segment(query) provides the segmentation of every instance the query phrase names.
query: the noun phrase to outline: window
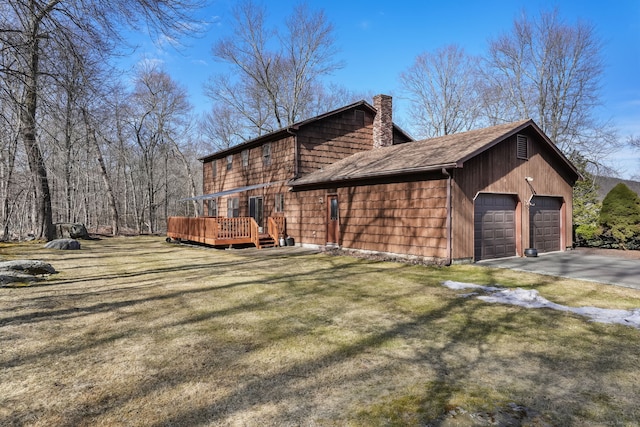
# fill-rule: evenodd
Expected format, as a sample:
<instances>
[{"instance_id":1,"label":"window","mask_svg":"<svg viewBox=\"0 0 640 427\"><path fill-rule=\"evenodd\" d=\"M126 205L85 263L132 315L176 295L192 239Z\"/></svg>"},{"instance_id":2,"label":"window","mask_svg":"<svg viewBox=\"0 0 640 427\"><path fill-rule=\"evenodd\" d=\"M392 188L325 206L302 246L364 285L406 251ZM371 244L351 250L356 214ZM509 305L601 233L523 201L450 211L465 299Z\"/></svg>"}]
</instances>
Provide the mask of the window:
<instances>
[{"instance_id":1,"label":"window","mask_svg":"<svg viewBox=\"0 0 640 427\"><path fill-rule=\"evenodd\" d=\"M232 170L233 160L233 155L228 155L226 158L227 162L227 166L226 167L227 171Z\"/></svg>"},{"instance_id":2,"label":"window","mask_svg":"<svg viewBox=\"0 0 640 427\"><path fill-rule=\"evenodd\" d=\"M217 199L212 199L208 200L208 215L212 217L217 217L218 215L218 208Z\"/></svg>"},{"instance_id":3,"label":"window","mask_svg":"<svg viewBox=\"0 0 640 427\"><path fill-rule=\"evenodd\" d=\"M227 217L230 218L239 217L239 200L238 196L233 198L228 198L227 201Z\"/></svg>"},{"instance_id":4,"label":"window","mask_svg":"<svg viewBox=\"0 0 640 427\"><path fill-rule=\"evenodd\" d=\"M217 174L217 160L213 160L212 163L212 176L213 180L216 180Z\"/></svg>"},{"instance_id":5,"label":"window","mask_svg":"<svg viewBox=\"0 0 640 427\"><path fill-rule=\"evenodd\" d=\"M276 213L280 213L284 212L284 194L280 193L279 193L275 195L275 211Z\"/></svg>"},{"instance_id":6,"label":"window","mask_svg":"<svg viewBox=\"0 0 640 427\"><path fill-rule=\"evenodd\" d=\"M265 143L262 147L263 160L263 164L266 165L270 165L271 163L271 144L269 143Z\"/></svg>"},{"instance_id":7,"label":"window","mask_svg":"<svg viewBox=\"0 0 640 427\"><path fill-rule=\"evenodd\" d=\"M522 135L517 135L517 158L520 159L528 160L528 139L526 136Z\"/></svg>"},{"instance_id":8,"label":"window","mask_svg":"<svg viewBox=\"0 0 640 427\"><path fill-rule=\"evenodd\" d=\"M330 200L330 220L333 221L338 221L339 217L338 205L338 201L337 197L331 197Z\"/></svg>"},{"instance_id":9,"label":"window","mask_svg":"<svg viewBox=\"0 0 640 427\"><path fill-rule=\"evenodd\" d=\"M359 110L358 109L354 110L354 120L355 124L360 126L364 126L365 117L365 113L363 110Z\"/></svg>"},{"instance_id":10,"label":"window","mask_svg":"<svg viewBox=\"0 0 640 427\"><path fill-rule=\"evenodd\" d=\"M243 168L244 168L248 167L249 163L249 151L247 150L243 150L241 153L242 160L242 164Z\"/></svg>"}]
</instances>

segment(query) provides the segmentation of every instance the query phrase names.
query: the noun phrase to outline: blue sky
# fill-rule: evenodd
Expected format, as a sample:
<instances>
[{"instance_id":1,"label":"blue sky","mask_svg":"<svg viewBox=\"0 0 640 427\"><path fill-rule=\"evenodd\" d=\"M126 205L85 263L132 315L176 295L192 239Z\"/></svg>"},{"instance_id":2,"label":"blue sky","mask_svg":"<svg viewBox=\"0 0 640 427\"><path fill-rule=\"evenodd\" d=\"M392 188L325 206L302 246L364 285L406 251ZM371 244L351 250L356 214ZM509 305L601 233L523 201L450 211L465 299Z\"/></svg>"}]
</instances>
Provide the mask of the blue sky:
<instances>
[{"instance_id":1,"label":"blue sky","mask_svg":"<svg viewBox=\"0 0 640 427\"><path fill-rule=\"evenodd\" d=\"M339 57L345 64L344 68L334 73L331 80L353 91L396 95L393 100L401 109L395 118L403 127L410 128L410 117L404 116L398 76L411 65L418 54L440 48L449 44L457 44L471 54L484 55L488 40L511 30L513 20L525 11L532 17L542 11L556 8L568 23L584 20L594 24L598 35L604 43L603 58L606 65L603 81L601 117L612 120L619 130L621 141L631 134L640 135L640 0L622 0L544 1L528 0L442 1L323 0L307 0L308 5L313 9L323 8L328 19L334 25ZM199 17L209 23L203 37L183 40L187 46L180 51L155 43L143 34L134 36L140 46L130 59L135 62L144 59L158 61L175 80L187 88L196 111L201 112L209 108L208 100L203 94L203 85L211 75L222 70L224 65L215 61L211 54L211 46L230 31L232 0L213 0L210 6L199 13ZM623 178L640 175L640 154L627 149L622 149L612 155L609 160ZM283 21L298 0L266 1L270 22L276 25Z\"/></svg>"}]
</instances>

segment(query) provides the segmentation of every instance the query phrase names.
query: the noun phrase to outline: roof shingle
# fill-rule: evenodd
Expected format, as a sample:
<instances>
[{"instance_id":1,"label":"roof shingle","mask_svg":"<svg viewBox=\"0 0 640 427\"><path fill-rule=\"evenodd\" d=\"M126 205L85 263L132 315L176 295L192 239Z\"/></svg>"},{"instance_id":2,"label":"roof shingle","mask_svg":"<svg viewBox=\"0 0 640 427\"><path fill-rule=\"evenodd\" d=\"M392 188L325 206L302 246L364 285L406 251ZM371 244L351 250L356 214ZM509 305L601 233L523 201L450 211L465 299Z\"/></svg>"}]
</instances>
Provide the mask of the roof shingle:
<instances>
[{"instance_id":1,"label":"roof shingle","mask_svg":"<svg viewBox=\"0 0 640 427\"><path fill-rule=\"evenodd\" d=\"M435 170L452 167L460 167L463 162L530 125L534 125L533 120L523 120L517 122L509 123L486 128L376 149L358 153L323 168L291 182L292 186L305 185L327 182L334 182L383 176L405 174L416 172Z\"/></svg>"}]
</instances>

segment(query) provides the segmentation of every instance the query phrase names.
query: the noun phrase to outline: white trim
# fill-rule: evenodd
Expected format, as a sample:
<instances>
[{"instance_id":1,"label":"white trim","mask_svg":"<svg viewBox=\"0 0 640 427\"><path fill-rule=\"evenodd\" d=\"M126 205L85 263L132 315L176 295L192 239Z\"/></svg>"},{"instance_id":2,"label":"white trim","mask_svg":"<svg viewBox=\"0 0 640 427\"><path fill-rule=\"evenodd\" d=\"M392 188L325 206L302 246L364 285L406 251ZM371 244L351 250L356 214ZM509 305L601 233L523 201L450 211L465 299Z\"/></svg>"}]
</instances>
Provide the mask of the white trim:
<instances>
[{"instance_id":1,"label":"white trim","mask_svg":"<svg viewBox=\"0 0 640 427\"><path fill-rule=\"evenodd\" d=\"M189 198L185 198L178 200L181 201L206 200L237 193L239 193L250 190L263 188L279 184L283 184L287 181L277 181L279 182L274 182L259 184L248 186L236 188L215 193L207 194Z\"/></svg>"}]
</instances>

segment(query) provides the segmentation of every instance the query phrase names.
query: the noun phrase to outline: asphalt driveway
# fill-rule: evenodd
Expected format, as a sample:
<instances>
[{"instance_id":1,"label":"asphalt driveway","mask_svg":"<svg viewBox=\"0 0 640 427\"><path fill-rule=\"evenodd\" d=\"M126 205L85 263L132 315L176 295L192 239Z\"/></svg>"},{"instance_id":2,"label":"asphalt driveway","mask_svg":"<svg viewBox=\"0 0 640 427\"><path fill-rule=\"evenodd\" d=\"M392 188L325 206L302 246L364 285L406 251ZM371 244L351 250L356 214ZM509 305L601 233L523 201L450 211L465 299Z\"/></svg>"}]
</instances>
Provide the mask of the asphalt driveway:
<instances>
[{"instance_id":1,"label":"asphalt driveway","mask_svg":"<svg viewBox=\"0 0 640 427\"><path fill-rule=\"evenodd\" d=\"M598 282L632 288L640 289L640 260L634 259L625 259L616 257L590 254L586 254L581 251L569 251L545 254L536 257L517 257L483 261L477 263L480 265L517 270L555 276Z\"/></svg>"}]
</instances>

